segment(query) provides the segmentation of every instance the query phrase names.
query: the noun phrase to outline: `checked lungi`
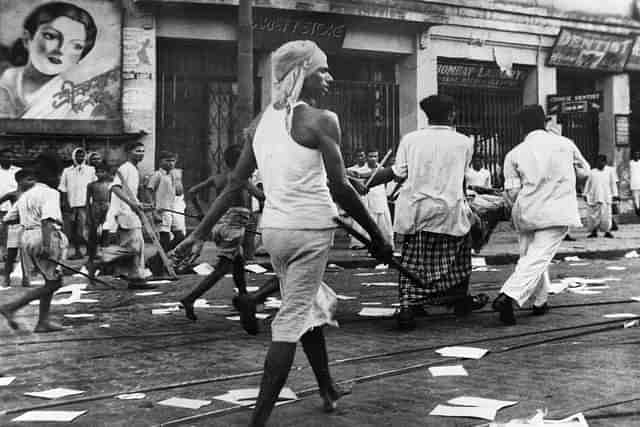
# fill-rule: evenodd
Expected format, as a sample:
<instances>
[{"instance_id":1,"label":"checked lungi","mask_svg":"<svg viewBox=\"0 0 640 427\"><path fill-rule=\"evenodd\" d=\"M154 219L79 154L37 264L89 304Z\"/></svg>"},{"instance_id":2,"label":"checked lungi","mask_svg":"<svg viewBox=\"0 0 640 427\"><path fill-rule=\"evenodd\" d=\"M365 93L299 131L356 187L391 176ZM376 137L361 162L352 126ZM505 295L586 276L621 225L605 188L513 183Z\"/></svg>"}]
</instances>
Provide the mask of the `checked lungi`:
<instances>
[{"instance_id":1,"label":"checked lungi","mask_svg":"<svg viewBox=\"0 0 640 427\"><path fill-rule=\"evenodd\" d=\"M471 240L469 234L462 236L453 236L422 231L414 234L405 235L402 250L401 262L402 266L412 271L425 282L427 288L421 288L414 284L406 277L400 274L399 282L400 304L401 308L407 308L412 305L422 305L426 304L435 305L452 304L468 294L469 280L472 271L471 258Z\"/></svg>"}]
</instances>

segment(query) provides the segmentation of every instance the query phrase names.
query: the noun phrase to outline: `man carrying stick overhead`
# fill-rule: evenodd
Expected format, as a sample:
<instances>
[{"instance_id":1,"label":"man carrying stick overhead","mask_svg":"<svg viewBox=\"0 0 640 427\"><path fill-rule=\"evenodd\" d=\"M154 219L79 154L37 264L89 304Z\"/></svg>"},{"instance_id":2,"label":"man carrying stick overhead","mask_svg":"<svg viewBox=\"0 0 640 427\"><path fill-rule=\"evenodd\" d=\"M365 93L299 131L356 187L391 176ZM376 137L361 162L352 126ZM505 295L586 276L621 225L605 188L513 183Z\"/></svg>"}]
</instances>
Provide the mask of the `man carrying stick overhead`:
<instances>
[{"instance_id":1,"label":"man carrying stick overhead","mask_svg":"<svg viewBox=\"0 0 640 427\"><path fill-rule=\"evenodd\" d=\"M250 426L264 426L285 383L294 358L297 342L301 341L318 383L325 411L334 411L337 401L344 393L335 384L329 372L327 351L322 326L336 324L333 315L337 300L336 295L322 280L335 229L333 219L338 213L333 200L365 228L373 242L374 255L384 261L392 258L392 250L371 218L347 178L340 150L341 133L337 116L332 112L314 107L318 98L327 94L332 79L324 52L312 41L293 41L285 44L275 51L272 57L275 82L274 102L268 106L247 133L244 148L227 187L214 202L202 222L175 250L178 255L200 250L204 239L257 167L262 175L266 200L261 224L263 241L280 282L282 305L272 324L272 341L267 354L260 391Z\"/></svg>"},{"instance_id":2,"label":"man carrying stick overhead","mask_svg":"<svg viewBox=\"0 0 640 427\"><path fill-rule=\"evenodd\" d=\"M452 126L455 115L453 100L449 96L433 95L422 100L419 105L429 119L429 127L405 135L399 144L394 166L382 170L372 178L370 186L388 182L395 178L407 179L400 190L396 205L394 231L404 236L402 248L401 263L404 267L415 272L427 285L423 288L416 285L403 275L399 277L400 309L397 318L399 329L414 329L416 315L424 315L424 304L452 306L457 315L466 315L488 303L487 295L470 296L468 291L471 272L471 243L470 232L472 215L464 193L464 175L473 155L473 143L468 137L455 131Z\"/></svg>"}]
</instances>

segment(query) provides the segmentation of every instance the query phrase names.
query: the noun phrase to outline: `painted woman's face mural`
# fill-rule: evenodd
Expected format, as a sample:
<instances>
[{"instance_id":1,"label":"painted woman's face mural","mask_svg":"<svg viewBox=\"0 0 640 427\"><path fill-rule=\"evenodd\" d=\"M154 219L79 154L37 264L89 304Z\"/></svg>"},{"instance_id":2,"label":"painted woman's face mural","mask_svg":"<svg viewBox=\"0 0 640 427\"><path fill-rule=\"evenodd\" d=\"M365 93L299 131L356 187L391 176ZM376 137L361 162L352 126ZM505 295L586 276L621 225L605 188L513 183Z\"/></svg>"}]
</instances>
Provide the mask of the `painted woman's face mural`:
<instances>
[{"instance_id":1,"label":"painted woman's face mural","mask_svg":"<svg viewBox=\"0 0 640 427\"><path fill-rule=\"evenodd\" d=\"M5 52L5 58L0 57L0 131L3 126L3 119L121 120L120 80L121 76L121 12L118 1L92 0L49 1L45 0L0 0L0 53Z\"/></svg>"},{"instance_id":2,"label":"painted woman's face mural","mask_svg":"<svg viewBox=\"0 0 640 427\"><path fill-rule=\"evenodd\" d=\"M32 39L27 42L29 57L35 68L42 73L46 75L56 75L65 71L70 67L77 64L81 58L86 42L86 31L84 25L79 22L63 16L55 19L49 23L40 25Z\"/></svg>"}]
</instances>

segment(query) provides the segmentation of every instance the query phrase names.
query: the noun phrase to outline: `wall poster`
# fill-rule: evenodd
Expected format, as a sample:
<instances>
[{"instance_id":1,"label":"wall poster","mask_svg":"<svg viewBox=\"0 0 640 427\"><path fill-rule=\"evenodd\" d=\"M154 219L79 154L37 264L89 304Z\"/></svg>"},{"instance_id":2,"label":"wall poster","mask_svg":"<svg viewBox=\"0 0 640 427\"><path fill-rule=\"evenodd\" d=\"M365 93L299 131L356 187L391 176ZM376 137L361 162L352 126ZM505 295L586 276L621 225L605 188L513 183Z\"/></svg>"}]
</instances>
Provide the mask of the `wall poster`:
<instances>
[{"instance_id":1,"label":"wall poster","mask_svg":"<svg viewBox=\"0 0 640 427\"><path fill-rule=\"evenodd\" d=\"M49 120L66 122L73 129L73 121L121 121L121 50L122 12L118 0L74 0L60 1L26 0L0 0L0 130L7 127L2 123L20 121L32 119L38 123ZM96 122L96 130L105 127Z\"/></svg>"}]
</instances>

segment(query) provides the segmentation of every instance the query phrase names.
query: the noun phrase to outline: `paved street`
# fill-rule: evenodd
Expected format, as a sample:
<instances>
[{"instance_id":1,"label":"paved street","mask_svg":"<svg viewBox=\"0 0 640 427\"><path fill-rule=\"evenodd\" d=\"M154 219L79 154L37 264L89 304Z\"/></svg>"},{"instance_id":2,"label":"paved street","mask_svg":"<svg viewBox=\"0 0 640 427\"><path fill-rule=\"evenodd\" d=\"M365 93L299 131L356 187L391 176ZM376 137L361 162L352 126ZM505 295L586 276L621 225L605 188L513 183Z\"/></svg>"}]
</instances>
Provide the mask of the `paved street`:
<instances>
[{"instance_id":1,"label":"paved street","mask_svg":"<svg viewBox=\"0 0 640 427\"><path fill-rule=\"evenodd\" d=\"M518 401L517 405L498 411L497 421L534 416L536 409L548 409L550 417L563 417L584 410L590 426L631 426L640 424L639 401L593 410L588 409L640 396L638 351L638 328L623 329L624 320L604 318L605 313L640 313L640 304L629 299L640 294L636 278L640 270L639 259L559 261L552 266L553 281L572 276L606 279L604 288L568 290L552 298L553 309L547 316L535 317L526 311L518 313L518 325L503 327L488 307L461 320L441 308L431 308L429 317L420 319L417 331L395 332L393 319L361 317L357 314L362 307L392 307L398 288L384 285L396 280L394 272L371 269L331 269L325 279L339 294L356 298L339 302L338 319L342 328L328 330L327 337L335 380L353 382L353 394L340 401L340 409L332 415L321 414L319 397L312 392L316 382L300 349L287 385L302 398L274 410L271 426L473 426L483 424L479 419L428 416L435 405L463 395ZM249 411L213 398L234 389L257 387L269 336L268 321L261 322L261 335L252 338L242 331L239 322L225 319L234 314L229 305L233 290L230 277L205 296L210 307L197 309L198 323L188 322L180 311L152 315L152 309L163 309L162 303L173 303L198 280L198 276L187 276L176 282L159 285L159 295L141 296L126 290L99 290L91 285L81 298L99 301L54 306L52 313L71 329L50 335L13 334L3 322L0 326L0 376L16 376L14 383L0 389L0 409L10 413L0 417L0 425L31 425L10 421L27 410L64 401L72 402L52 409L88 410L71 424L78 426L145 426L162 425L221 426L246 425ZM493 298L513 265L483 267L473 273L473 292L488 292ZM488 349L489 353L480 360L461 360L442 357L433 351L440 347L462 343ZM22 395L58 387L84 390L83 394L52 401ZM431 377L428 366L462 363L470 374L465 377ZM171 397L212 400L211 404L196 410L162 406L157 403ZM36 306L21 311L18 320L28 328L34 327ZM144 391L144 400L118 400L114 395ZM210 416L173 425L170 421L210 412ZM250 285L262 284L269 276L249 273ZM0 291L2 301L23 291L20 287ZM63 314L93 314L92 318L67 318ZM67 283L83 283L81 278L68 278Z\"/></svg>"}]
</instances>

